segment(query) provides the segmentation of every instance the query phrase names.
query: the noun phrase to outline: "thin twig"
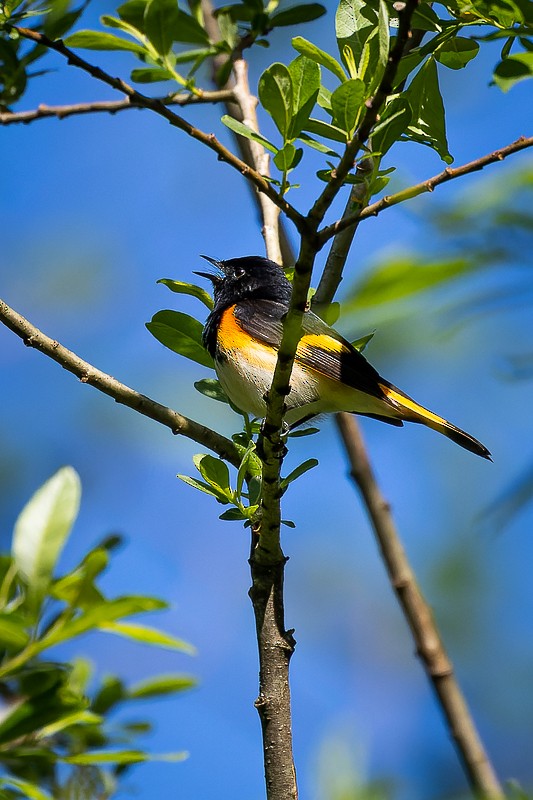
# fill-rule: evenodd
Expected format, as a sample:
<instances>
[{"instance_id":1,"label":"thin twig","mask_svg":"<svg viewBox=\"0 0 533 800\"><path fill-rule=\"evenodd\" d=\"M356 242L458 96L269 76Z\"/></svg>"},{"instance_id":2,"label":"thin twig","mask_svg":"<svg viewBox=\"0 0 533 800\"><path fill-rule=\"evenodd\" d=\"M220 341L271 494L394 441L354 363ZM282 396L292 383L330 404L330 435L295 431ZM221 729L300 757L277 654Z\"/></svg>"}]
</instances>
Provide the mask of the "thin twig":
<instances>
[{"instance_id":1,"label":"thin twig","mask_svg":"<svg viewBox=\"0 0 533 800\"><path fill-rule=\"evenodd\" d=\"M463 165L453 168L448 167L438 174L424 181L381 199L367 206L359 212L346 216L335 223L322 229L318 233L319 240L324 243L340 232L361 221L370 217L374 217L386 209L427 192L431 192L438 186L449 181L481 170L488 165L502 161L508 156L533 146L533 136L521 136L520 138L508 145Z\"/></svg>"},{"instance_id":2,"label":"thin twig","mask_svg":"<svg viewBox=\"0 0 533 800\"><path fill-rule=\"evenodd\" d=\"M486 800L503 800L504 794L480 738L442 642L430 608L422 594L403 548L388 504L376 482L366 451L359 427L351 414L337 414L336 419L350 463L352 477L361 494L377 539L389 577L416 644L418 654L436 694L466 773L473 790Z\"/></svg>"},{"instance_id":3,"label":"thin twig","mask_svg":"<svg viewBox=\"0 0 533 800\"><path fill-rule=\"evenodd\" d=\"M71 116L98 113L107 113L114 114L121 111L132 109L144 109L145 105L141 105L129 98L116 101L98 101L65 105L53 105L41 104L35 109L16 112L0 112L0 125L21 124L28 124L36 120L50 118L64 119ZM226 102L232 99L233 94L231 90L224 89L216 91L204 91L199 94L193 94L186 92L182 92L157 98L163 105L170 106L175 105L182 106L213 103Z\"/></svg>"},{"instance_id":4,"label":"thin twig","mask_svg":"<svg viewBox=\"0 0 533 800\"><path fill-rule=\"evenodd\" d=\"M238 467L242 458L242 454L232 441L212 430L194 421L134 390L93 366L55 340L49 337L0 299L0 321L23 340L25 344L38 350L58 363L65 369L79 378L81 382L89 384L120 403L154 420L167 427L175 434L183 435L205 446Z\"/></svg>"},{"instance_id":5,"label":"thin twig","mask_svg":"<svg viewBox=\"0 0 533 800\"><path fill-rule=\"evenodd\" d=\"M53 41L44 35L31 29L13 26L13 30L17 31L19 35L55 51L67 59L68 63L86 72L96 79L123 93L138 105L151 110L163 117L171 124L215 152L220 160L226 162L254 184L258 190L266 194L286 215L300 231L307 231L308 226L304 217L276 191L263 176L240 159L223 145L214 134L207 133L196 127L174 112L160 100L140 93L120 78L113 77L98 67L81 58L73 51L66 47L61 40Z\"/></svg>"}]
</instances>

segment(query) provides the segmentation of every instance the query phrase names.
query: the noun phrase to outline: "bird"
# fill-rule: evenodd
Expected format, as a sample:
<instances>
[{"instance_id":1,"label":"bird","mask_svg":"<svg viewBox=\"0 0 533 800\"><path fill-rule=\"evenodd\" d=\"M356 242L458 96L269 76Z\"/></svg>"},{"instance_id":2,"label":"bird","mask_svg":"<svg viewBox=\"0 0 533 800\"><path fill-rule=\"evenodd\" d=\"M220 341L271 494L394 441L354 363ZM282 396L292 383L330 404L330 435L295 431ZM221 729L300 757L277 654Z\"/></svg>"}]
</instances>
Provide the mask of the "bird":
<instances>
[{"instance_id":1,"label":"bird","mask_svg":"<svg viewBox=\"0 0 533 800\"><path fill-rule=\"evenodd\" d=\"M266 416L266 400L271 384L283 331L283 322L290 305L292 287L279 264L260 256L247 256L221 260L202 255L217 272L194 272L212 282L214 294L214 304L203 329L203 344L213 358L218 378L225 393L236 407L258 418ZM383 377L352 344L310 310L305 310L302 321L302 336L298 344L287 397L284 420L290 429L307 422L314 417L328 413L350 412L400 427L406 422L420 423L444 435L462 447L488 460L492 460L489 450L477 439L421 405Z\"/></svg>"}]
</instances>

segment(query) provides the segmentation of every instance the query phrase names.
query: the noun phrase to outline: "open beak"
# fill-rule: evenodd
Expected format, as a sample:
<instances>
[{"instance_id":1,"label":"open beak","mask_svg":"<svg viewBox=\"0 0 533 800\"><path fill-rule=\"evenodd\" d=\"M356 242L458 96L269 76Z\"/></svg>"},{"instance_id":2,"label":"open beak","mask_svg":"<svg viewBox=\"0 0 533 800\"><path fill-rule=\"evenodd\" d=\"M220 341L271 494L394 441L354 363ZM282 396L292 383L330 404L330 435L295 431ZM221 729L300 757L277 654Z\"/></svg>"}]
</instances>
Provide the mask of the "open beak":
<instances>
[{"instance_id":1,"label":"open beak","mask_svg":"<svg viewBox=\"0 0 533 800\"><path fill-rule=\"evenodd\" d=\"M193 271L193 274L206 278L216 285L223 280L223 275L219 275L211 273L197 271ZM202 258L206 260L223 273L223 263L221 261L205 255L201 255Z\"/></svg>"}]
</instances>

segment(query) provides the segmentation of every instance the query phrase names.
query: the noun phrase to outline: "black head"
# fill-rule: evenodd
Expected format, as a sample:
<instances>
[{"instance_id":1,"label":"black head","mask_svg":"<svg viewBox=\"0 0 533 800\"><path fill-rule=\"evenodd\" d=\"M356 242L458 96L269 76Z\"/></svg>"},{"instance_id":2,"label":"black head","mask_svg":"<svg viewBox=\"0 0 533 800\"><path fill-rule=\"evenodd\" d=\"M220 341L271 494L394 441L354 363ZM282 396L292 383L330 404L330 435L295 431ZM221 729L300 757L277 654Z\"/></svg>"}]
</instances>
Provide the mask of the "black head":
<instances>
[{"instance_id":1,"label":"black head","mask_svg":"<svg viewBox=\"0 0 533 800\"><path fill-rule=\"evenodd\" d=\"M202 256L219 270L218 274L199 272L194 273L207 278L213 283L214 291L215 311L220 311L243 299L275 300L288 306L291 296L291 285L285 276L281 267L271 260L258 256L249 256L221 261L206 256Z\"/></svg>"}]
</instances>

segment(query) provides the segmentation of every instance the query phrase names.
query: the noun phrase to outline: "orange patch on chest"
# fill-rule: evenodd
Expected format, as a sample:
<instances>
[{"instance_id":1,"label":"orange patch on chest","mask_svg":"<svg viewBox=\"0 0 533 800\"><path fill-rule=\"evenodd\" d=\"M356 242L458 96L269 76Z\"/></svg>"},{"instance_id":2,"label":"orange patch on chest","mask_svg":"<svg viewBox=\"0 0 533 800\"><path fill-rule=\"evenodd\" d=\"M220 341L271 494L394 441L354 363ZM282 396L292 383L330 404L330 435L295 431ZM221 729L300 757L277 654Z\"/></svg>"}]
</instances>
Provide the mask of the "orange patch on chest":
<instances>
[{"instance_id":1,"label":"orange patch on chest","mask_svg":"<svg viewBox=\"0 0 533 800\"><path fill-rule=\"evenodd\" d=\"M218 333L217 342L220 349L224 351L230 350L243 349L249 347L250 343L255 341L240 325L235 316L235 310L236 306L235 304L224 311L221 317L218 329Z\"/></svg>"}]
</instances>

